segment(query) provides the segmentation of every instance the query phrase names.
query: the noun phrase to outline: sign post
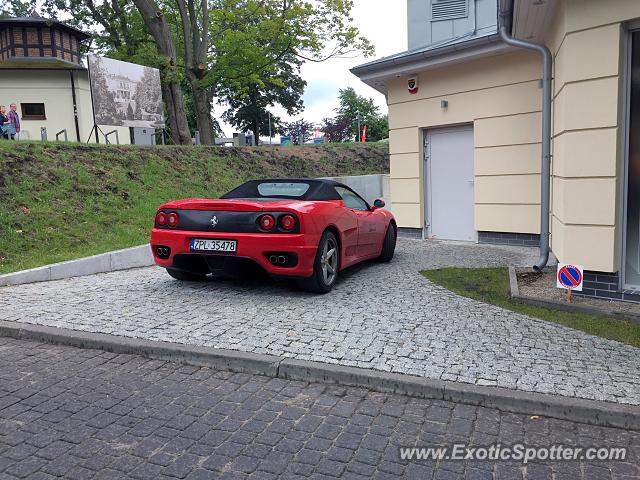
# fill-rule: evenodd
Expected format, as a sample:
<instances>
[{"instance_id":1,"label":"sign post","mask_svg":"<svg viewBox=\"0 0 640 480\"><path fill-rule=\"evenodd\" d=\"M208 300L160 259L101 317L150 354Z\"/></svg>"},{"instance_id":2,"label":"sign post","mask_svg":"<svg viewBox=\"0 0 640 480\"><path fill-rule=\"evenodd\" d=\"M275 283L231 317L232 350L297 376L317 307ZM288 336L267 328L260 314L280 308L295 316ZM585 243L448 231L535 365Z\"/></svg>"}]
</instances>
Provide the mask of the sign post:
<instances>
[{"instance_id":1,"label":"sign post","mask_svg":"<svg viewBox=\"0 0 640 480\"><path fill-rule=\"evenodd\" d=\"M557 288L562 288L566 290L566 297L568 302L572 303L572 291L582 291L583 283L583 267L578 265L559 263L557 269Z\"/></svg>"}]
</instances>

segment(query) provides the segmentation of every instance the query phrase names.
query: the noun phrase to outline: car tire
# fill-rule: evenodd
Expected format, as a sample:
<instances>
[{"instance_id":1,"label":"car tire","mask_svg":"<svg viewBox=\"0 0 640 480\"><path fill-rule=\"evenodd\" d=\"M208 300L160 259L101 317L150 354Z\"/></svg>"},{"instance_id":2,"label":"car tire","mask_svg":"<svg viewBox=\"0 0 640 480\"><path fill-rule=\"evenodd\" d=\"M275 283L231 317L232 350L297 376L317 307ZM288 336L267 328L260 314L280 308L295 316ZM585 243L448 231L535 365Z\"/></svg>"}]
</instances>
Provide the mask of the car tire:
<instances>
[{"instance_id":1,"label":"car tire","mask_svg":"<svg viewBox=\"0 0 640 480\"><path fill-rule=\"evenodd\" d=\"M390 262L394 255L397 237L396 230L391 222L387 228L385 236L381 253L377 260L383 262Z\"/></svg>"},{"instance_id":2,"label":"car tire","mask_svg":"<svg viewBox=\"0 0 640 480\"><path fill-rule=\"evenodd\" d=\"M310 292L323 294L331 291L337 280L339 265L339 245L335 234L330 231L325 231L320 240L314 262L314 268L312 276L304 279L299 282L302 288Z\"/></svg>"},{"instance_id":3,"label":"car tire","mask_svg":"<svg viewBox=\"0 0 640 480\"><path fill-rule=\"evenodd\" d=\"M167 273L172 277L178 280L185 281L205 281L207 278L207 276L203 274L198 274L170 268L166 268Z\"/></svg>"}]
</instances>

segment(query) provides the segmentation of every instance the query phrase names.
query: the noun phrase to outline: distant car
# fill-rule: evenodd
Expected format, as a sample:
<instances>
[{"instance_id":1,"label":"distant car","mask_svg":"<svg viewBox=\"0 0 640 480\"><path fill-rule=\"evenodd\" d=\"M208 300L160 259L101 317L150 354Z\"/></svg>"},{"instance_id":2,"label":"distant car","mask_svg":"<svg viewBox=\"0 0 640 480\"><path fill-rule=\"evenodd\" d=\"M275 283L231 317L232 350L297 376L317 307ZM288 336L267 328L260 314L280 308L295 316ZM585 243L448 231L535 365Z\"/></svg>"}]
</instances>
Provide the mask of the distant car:
<instances>
[{"instance_id":1,"label":"distant car","mask_svg":"<svg viewBox=\"0 0 640 480\"><path fill-rule=\"evenodd\" d=\"M339 271L364 260L375 259L386 262L393 258L397 235L397 227L393 215L384 208L384 201L379 199L371 206L350 187L331 180L305 179L266 179L246 182L218 199L189 199L174 201L161 206L157 211L150 241L156 263L165 268L170 275L178 280L201 281L219 272L234 272L246 265L258 265L274 278L297 278L305 289L318 293L330 292L337 279Z\"/></svg>"}]
</instances>

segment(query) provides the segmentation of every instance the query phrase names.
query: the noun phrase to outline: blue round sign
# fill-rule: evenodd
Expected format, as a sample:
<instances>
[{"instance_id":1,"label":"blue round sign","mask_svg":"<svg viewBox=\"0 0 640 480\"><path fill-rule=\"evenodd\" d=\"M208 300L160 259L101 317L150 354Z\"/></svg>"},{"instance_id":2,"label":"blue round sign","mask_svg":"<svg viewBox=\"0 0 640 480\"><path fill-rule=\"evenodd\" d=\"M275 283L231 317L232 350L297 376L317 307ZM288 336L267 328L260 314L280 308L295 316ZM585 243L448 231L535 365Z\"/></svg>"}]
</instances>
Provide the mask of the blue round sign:
<instances>
[{"instance_id":1,"label":"blue round sign","mask_svg":"<svg viewBox=\"0 0 640 480\"><path fill-rule=\"evenodd\" d=\"M558 272L557 276L559 283L568 289L573 289L577 288L581 285L582 281L582 275L579 269L572 265L564 265Z\"/></svg>"}]
</instances>

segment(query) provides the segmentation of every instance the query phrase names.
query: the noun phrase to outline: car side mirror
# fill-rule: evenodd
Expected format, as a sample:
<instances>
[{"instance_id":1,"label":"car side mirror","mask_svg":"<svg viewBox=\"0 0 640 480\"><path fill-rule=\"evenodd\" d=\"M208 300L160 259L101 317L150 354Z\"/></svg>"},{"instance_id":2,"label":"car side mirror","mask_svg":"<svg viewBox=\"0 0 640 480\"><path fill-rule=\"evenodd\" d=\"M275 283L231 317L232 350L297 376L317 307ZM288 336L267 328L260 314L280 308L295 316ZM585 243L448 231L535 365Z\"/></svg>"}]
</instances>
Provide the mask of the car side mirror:
<instances>
[{"instance_id":1,"label":"car side mirror","mask_svg":"<svg viewBox=\"0 0 640 480\"><path fill-rule=\"evenodd\" d=\"M385 207L385 203L383 199L379 198L374 201L373 206L376 210L377 209Z\"/></svg>"}]
</instances>

